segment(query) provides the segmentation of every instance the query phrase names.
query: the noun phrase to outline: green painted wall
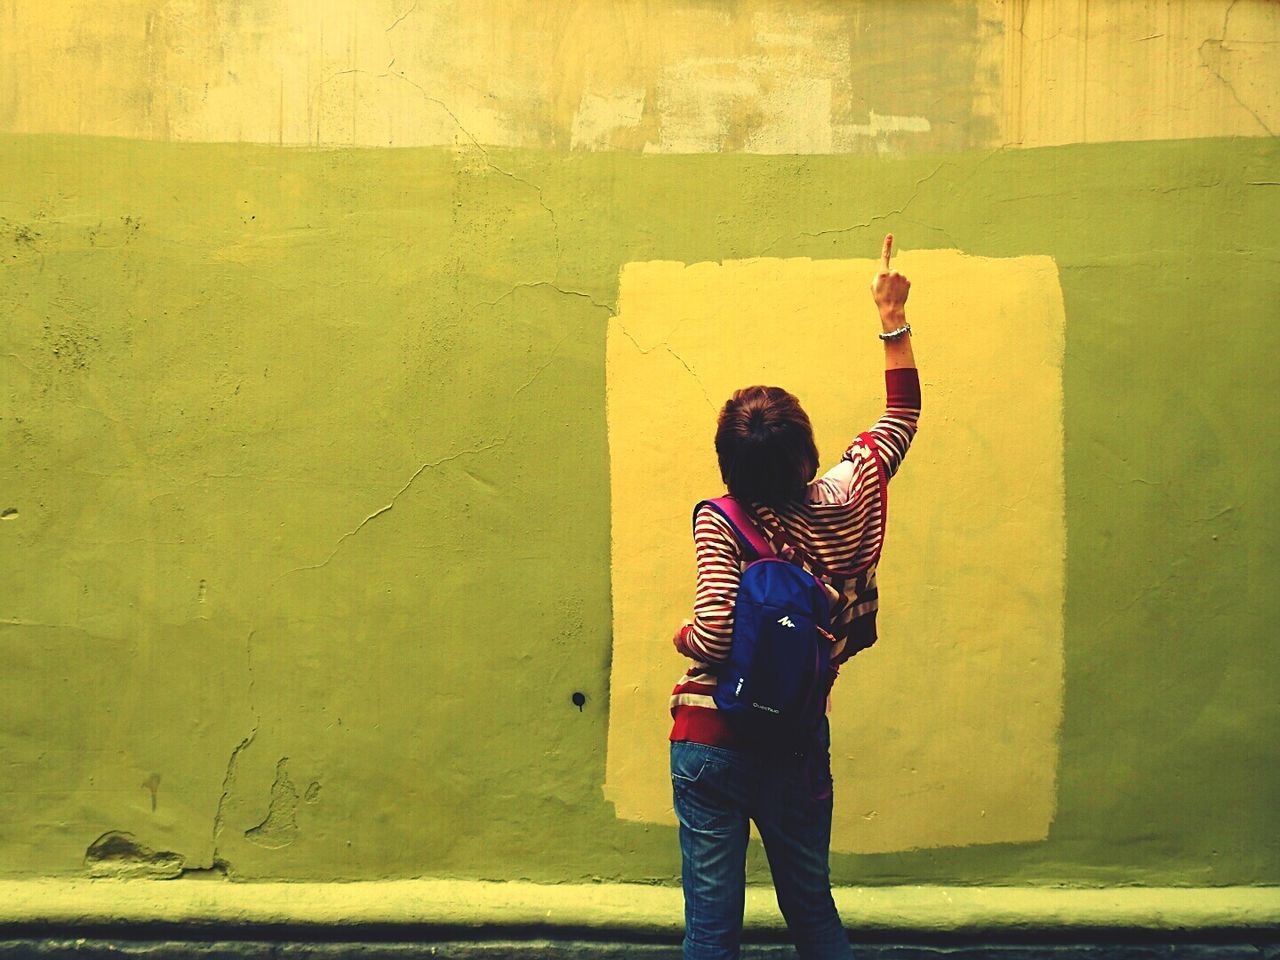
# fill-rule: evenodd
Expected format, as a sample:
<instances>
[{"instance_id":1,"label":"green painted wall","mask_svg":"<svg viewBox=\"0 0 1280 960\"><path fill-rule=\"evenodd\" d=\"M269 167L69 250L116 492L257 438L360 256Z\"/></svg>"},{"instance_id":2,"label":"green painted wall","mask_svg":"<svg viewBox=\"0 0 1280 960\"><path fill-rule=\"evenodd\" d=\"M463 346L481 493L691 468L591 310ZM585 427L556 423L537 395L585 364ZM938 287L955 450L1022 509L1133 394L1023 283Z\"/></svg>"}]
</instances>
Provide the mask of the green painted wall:
<instances>
[{"instance_id":1,"label":"green painted wall","mask_svg":"<svg viewBox=\"0 0 1280 960\"><path fill-rule=\"evenodd\" d=\"M608 466L604 406L604 335L622 262L782 256L863 257L890 228L904 248L951 247L980 256L1052 255L1061 273L1067 320L1065 390L1068 563L1066 686L1056 818L1047 842L834 858L837 882L1213 884L1280 883L1274 624L1278 622L1280 274L1280 151L1272 139L1113 144L886 159L823 157L575 155L428 148L391 151L185 145L53 136L0 136L0 511L0 698L7 706L0 724L0 874L81 875L87 848L109 831L128 831L170 873L223 861L234 877L332 880L422 876L549 880L673 880L679 869L674 830L618 822L602 796L610 639ZM928 331L917 344L927 384Z\"/></svg>"}]
</instances>

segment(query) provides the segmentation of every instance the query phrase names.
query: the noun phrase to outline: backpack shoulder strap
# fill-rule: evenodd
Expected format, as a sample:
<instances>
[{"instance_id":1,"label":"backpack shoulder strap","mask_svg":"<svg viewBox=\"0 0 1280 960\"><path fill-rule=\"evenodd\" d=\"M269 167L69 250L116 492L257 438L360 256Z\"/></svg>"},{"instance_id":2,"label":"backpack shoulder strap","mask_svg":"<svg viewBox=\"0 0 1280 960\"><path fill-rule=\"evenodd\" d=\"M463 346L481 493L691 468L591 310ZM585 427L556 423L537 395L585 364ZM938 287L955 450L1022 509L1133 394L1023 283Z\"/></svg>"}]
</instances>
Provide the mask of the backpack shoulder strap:
<instances>
[{"instance_id":1,"label":"backpack shoulder strap","mask_svg":"<svg viewBox=\"0 0 1280 960\"><path fill-rule=\"evenodd\" d=\"M739 541L748 547L758 558L771 557L776 555L770 544L761 533L757 525L746 509L737 500L730 496L700 501L694 508L695 519L699 508L705 504L720 513L729 523Z\"/></svg>"},{"instance_id":2,"label":"backpack shoulder strap","mask_svg":"<svg viewBox=\"0 0 1280 960\"><path fill-rule=\"evenodd\" d=\"M858 434L857 439L861 441L871 452L876 459L877 469L882 469L883 465L880 458L880 451L878 443L871 432L865 432Z\"/></svg>"}]
</instances>

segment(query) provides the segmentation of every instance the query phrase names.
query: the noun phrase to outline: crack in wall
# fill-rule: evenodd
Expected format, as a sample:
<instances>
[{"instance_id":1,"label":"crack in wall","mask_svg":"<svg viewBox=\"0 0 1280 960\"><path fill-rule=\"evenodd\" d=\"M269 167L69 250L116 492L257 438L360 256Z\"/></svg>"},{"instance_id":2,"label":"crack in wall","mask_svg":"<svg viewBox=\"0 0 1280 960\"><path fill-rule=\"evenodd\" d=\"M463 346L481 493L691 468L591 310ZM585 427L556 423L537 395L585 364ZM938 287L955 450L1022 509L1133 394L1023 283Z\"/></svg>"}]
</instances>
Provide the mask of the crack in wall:
<instances>
[{"instance_id":1,"label":"crack in wall","mask_svg":"<svg viewBox=\"0 0 1280 960\"><path fill-rule=\"evenodd\" d=\"M867 222L856 223L845 227L833 228L816 231L802 231L791 238L794 243L806 236L815 238L846 233L869 227L874 224L905 212L921 193L921 186L939 173L942 168L949 165L951 161L943 161L930 173L916 181L914 192L898 209L871 217ZM765 256L781 241L780 237L773 241L761 252L760 256Z\"/></svg>"},{"instance_id":2,"label":"crack in wall","mask_svg":"<svg viewBox=\"0 0 1280 960\"><path fill-rule=\"evenodd\" d=\"M655 349L660 347L673 357L689 374L697 384L709 407L715 412L718 408L712 399L703 382L690 365L665 341L645 349L628 330L619 321L616 328L631 342L642 355L648 355Z\"/></svg>"},{"instance_id":3,"label":"crack in wall","mask_svg":"<svg viewBox=\"0 0 1280 960\"><path fill-rule=\"evenodd\" d=\"M679 362L695 381L698 385L710 409L716 411L716 405L710 396L701 379L687 362L668 345L664 342L662 346L671 356Z\"/></svg>"},{"instance_id":4,"label":"crack in wall","mask_svg":"<svg viewBox=\"0 0 1280 960\"><path fill-rule=\"evenodd\" d=\"M268 588L268 592L286 578L298 572L320 569L328 564L338 552L344 542L354 536L370 522L393 509L398 499L409 489L422 473L428 469L440 466L464 456L480 453L501 446L507 441L507 437L502 437L490 443L456 452L436 460L426 462L420 465L405 483L392 497L388 503L366 516L356 527L341 536L327 557L321 562L291 569L274 580Z\"/></svg>"},{"instance_id":5,"label":"crack in wall","mask_svg":"<svg viewBox=\"0 0 1280 960\"><path fill-rule=\"evenodd\" d=\"M225 825L225 807L234 784L240 755L256 739L261 723L261 715L256 707L255 690L255 673L253 667L253 642L258 631L256 626L250 629L245 642L249 685L248 698L250 709L255 718L252 732L233 749L224 777L223 789L214 815L212 869L228 873L231 864L218 856L218 842ZM370 522L391 510L399 499L413 484L423 472L470 454L476 454L501 446L507 442L508 436L503 436L490 443L456 452L441 458L421 464L394 495L388 503L367 516L355 527L340 537L327 557L320 563L292 569L271 582L261 598L264 603L277 585L292 574L324 567L337 555L343 543L354 536ZM267 830L269 818L253 829L262 831L248 838L264 846L271 846L280 835L272 829ZM529 384L550 364L550 360L534 375ZM277 783L280 778L278 764Z\"/></svg>"},{"instance_id":6,"label":"crack in wall","mask_svg":"<svg viewBox=\"0 0 1280 960\"><path fill-rule=\"evenodd\" d=\"M484 301L484 305L495 306L521 288L548 287L563 296L587 299L593 307L605 310L612 316L617 309L598 301L587 292L561 287L557 282L560 270L561 244L558 221L554 212L546 202L542 187L495 164L484 147L463 125L454 112L441 100L430 95L418 84L402 73L388 72L377 76L398 78L416 88L425 99L441 108L482 155L487 167L534 190L540 204L552 221L556 251L555 268L552 279L517 284L494 301ZM264 595L264 601L283 580L292 575L325 567L336 557L345 542L358 534L365 526L393 509L400 498L425 471L466 456L494 449L506 443L513 427L509 422L506 435L490 443L464 450L421 464L386 504L372 512L339 538L327 556L321 562L291 569L271 582ZM255 720L252 732L237 745L230 757L214 819L213 840L213 868L227 874L229 864L218 856L218 840L225 826L225 807L233 787L241 754L256 737L261 723L261 717L255 706L255 675L253 667L253 643L258 631L254 626L246 637L246 653L249 682L249 701ZM281 780L281 769L278 763L271 809L263 822L245 832L246 839L263 846L276 847L291 844L293 835L285 828L290 824L296 833L296 817L279 822L273 821L280 799L293 785ZM556 343L547 359L511 395L515 397L536 382L554 362L572 335L571 330ZM416 9L416 3L388 28L388 32ZM368 72L354 69L335 73L329 80L345 74ZM286 833L289 838L281 842Z\"/></svg>"},{"instance_id":7,"label":"crack in wall","mask_svg":"<svg viewBox=\"0 0 1280 960\"><path fill-rule=\"evenodd\" d=\"M959 244L951 234L944 228L935 224L926 223L922 221L912 218L904 217L903 222L910 223L935 232L943 236L951 249L960 250Z\"/></svg>"},{"instance_id":8,"label":"crack in wall","mask_svg":"<svg viewBox=\"0 0 1280 960\"><path fill-rule=\"evenodd\" d=\"M539 379L543 372L557 359L564 344L572 337L573 331L571 330L564 335L553 347L547 359L539 366L528 380L513 391L512 395L513 399Z\"/></svg>"},{"instance_id":9,"label":"crack in wall","mask_svg":"<svg viewBox=\"0 0 1280 960\"><path fill-rule=\"evenodd\" d=\"M417 10L418 4L416 0L405 12L401 14L386 28L385 32L389 33L397 27L409 16Z\"/></svg>"},{"instance_id":10,"label":"crack in wall","mask_svg":"<svg viewBox=\"0 0 1280 960\"><path fill-rule=\"evenodd\" d=\"M612 316L616 311L616 307L599 301L586 292L564 288L551 281L540 280L516 284L493 301L481 301L475 306L486 306L493 307L512 296L517 290L540 287L547 287L563 295L586 299L595 307L607 311Z\"/></svg>"},{"instance_id":11,"label":"crack in wall","mask_svg":"<svg viewBox=\"0 0 1280 960\"><path fill-rule=\"evenodd\" d=\"M494 171L528 187L536 193L539 205L548 215L552 224L552 233L555 251L555 266L551 282L553 284L557 281L561 270L562 250L559 222L553 209L547 204L543 187L500 166L493 160L485 146L464 126L455 112L441 99L430 94L425 88L402 71L396 72L389 69L381 74L370 74L380 79L390 77L398 79L415 88L424 99L442 109L479 152L485 164ZM366 73L370 71L354 69L346 72Z\"/></svg>"},{"instance_id":12,"label":"crack in wall","mask_svg":"<svg viewBox=\"0 0 1280 960\"><path fill-rule=\"evenodd\" d=\"M257 736L260 720L255 711L255 724L250 734L235 747L229 759L227 769L224 775L223 788L215 813L213 829L213 849L211 860L213 868L221 865L224 869L229 868L229 864L218 856L218 841L225 824L224 808L234 784L240 755ZM252 710L253 700L250 695L250 705ZM251 642L253 634L252 630L249 638ZM252 685L252 671L250 670L251 683Z\"/></svg>"},{"instance_id":13,"label":"crack in wall","mask_svg":"<svg viewBox=\"0 0 1280 960\"><path fill-rule=\"evenodd\" d=\"M1221 36L1217 38L1208 38L1201 43L1197 50L1202 66L1213 76L1221 82L1239 105L1250 114L1268 136L1274 136L1275 133L1255 110L1242 99L1231 82L1216 68L1211 64L1205 54L1205 47L1212 46L1217 50L1219 62L1225 49L1230 17L1232 12L1239 0L1232 0L1224 14Z\"/></svg>"}]
</instances>

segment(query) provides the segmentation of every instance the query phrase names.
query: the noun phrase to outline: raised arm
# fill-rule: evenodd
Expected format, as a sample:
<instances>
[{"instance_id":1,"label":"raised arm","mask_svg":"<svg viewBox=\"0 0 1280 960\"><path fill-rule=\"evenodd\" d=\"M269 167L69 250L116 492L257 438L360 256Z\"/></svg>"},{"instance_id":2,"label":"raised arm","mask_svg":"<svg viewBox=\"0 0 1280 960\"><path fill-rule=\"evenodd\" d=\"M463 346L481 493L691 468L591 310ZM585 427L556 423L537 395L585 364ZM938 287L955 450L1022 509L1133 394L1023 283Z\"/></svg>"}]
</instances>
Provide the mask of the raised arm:
<instances>
[{"instance_id":1,"label":"raised arm","mask_svg":"<svg viewBox=\"0 0 1280 960\"><path fill-rule=\"evenodd\" d=\"M873 435L887 477L892 477L900 465L915 435L921 404L920 383L915 363L905 309L910 283L905 276L890 268L893 238L891 234L885 237L879 270L871 285L871 292L880 317L885 355L886 401L885 412L868 432ZM855 439L845 452L842 460L815 483L815 494L820 503L849 503L874 474L868 459L869 451L860 439Z\"/></svg>"},{"instance_id":2,"label":"raised arm","mask_svg":"<svg viewBox=\"0 0 1280 960\"><path fill-rule=\"evenodd\" d=\"M878 309L883 329L886 375L886 411L869 432L874 436L888 478L895 474L915 435L921 404L920 383L912 348L910 328L906 318L905 305L911 285L909 280L890 266L893 237L890 233L885 239L882 251L881 268L871 286L872 295Z\"/></svg>"}]
</instances>

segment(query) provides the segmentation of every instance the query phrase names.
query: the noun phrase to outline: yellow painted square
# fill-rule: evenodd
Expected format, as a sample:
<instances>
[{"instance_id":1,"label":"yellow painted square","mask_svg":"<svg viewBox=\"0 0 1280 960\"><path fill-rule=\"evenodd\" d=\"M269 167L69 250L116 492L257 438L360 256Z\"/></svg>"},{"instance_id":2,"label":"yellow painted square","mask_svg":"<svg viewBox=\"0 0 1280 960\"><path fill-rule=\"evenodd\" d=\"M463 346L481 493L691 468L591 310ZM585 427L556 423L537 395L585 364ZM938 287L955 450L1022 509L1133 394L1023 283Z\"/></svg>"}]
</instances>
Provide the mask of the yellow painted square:
<instances>
[{"instance_id":1,"label":"yellow painted square","mask_svg":"<svg viewBox=\"0 0 1280 960\"><path fill-rule=\"evenodd\" d=\"M880 566L880 641L845 665L835 689L832 725L835 802L832 850L861 853L1044 839L1053 817L1063 679L1062 656L1065 544L1062 405L1063 305L1056 266L1049 257L982 258L940 250L902 253L893 264L914 282L908 305L923 386L921 429L891 490L887 542ZM613 647L606 794L622 819L673 824L667 754L668 696L687 663L674 652L669 637L691 611L695 581L690 512L697 500L723 494L713 447L716 414L733 389L757 383L783 386L798 396L813 421L824 470L836 462L852 437L875 422L884 405L883 352L868 287L875 260L754 259L719 263L637 262L622 269L619 312L608 329L607 388L612 500Z\"/></svg>"}]
</instances>

